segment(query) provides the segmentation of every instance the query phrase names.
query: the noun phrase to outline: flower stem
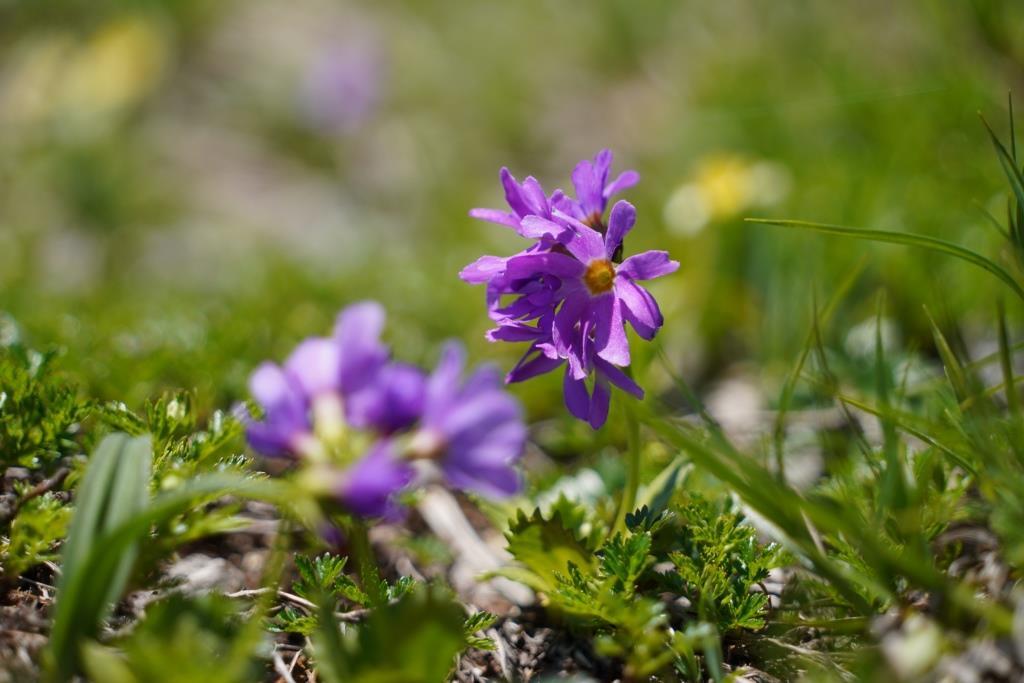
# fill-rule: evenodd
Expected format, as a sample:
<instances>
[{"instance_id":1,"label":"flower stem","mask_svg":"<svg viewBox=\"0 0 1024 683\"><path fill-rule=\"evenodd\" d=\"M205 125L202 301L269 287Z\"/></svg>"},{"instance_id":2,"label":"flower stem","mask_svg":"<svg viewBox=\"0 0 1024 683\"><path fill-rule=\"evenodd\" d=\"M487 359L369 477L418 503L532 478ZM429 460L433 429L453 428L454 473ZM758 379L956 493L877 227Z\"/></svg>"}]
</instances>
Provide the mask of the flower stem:
<instances>
[{"instance_id":1,"label":"flower stem","mask_svg":"<svg viewBox=\"0 0 1024 683\"><path fill-rule=\"evenodd\" d=\"M627 468L625 485L619 504L614 523L609 535L626 531L626 516L633 511L637 498L640 475L640 434L639 423L634 406L626 403L627 439L626 464Z\"/></svg>"},{"instance_id":2,"label":"flower stem","mask_svg":"<svg viewBox=\"0 0 1024 683\"><path fill-rule=\"evenodd\" d=\"M387 602L386 588L379 571L369 538L367 525L359 520L353 520L349 526L349 533L351 552L356 562L357 569L363 590L374 607L382 605Z\"/></svg>"}]
</instances>

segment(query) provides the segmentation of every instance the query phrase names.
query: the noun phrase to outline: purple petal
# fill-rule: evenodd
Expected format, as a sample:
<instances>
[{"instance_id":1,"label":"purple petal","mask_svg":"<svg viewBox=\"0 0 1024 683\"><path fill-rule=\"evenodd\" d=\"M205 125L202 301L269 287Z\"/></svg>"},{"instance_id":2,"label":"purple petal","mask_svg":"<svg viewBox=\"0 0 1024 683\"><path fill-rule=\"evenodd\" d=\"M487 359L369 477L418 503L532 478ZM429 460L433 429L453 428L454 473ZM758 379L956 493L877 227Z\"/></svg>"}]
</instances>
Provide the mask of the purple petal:
<instances>
[{"instance_id":1,"label":"purple petal","mask_svg":"<svg viewBox=\"0 0 1024 683\"><path fill-rule=\"evenodd\" d=\"M394 519L399 513L399 509L393 498L413 480L414 471L406 462L396 457L392 444L388 441L383 440L376 443L367 454L347 471L344 483L338 492L338 497L345 506L355 514L365 517L379 517Z\"/></svg>"},{"instance_id":2,"label":"purple petal","mask_svg":"<svg viewBox=\"0 0 1024 683\"><path fill-rule=\"evenodd\" d=\"M612 182L605 187L603 192L603 196L606 200L615 194L636 185L640 179L639 174L633 170L627 170L621 174Z\"/></svg>"},{"instance_id":3,"label":"purple petal","mask_svg":"<svg viewBox=\"0 0 1024 683\"><path fill-rule=\"evenodd\" d=\"M550 215L550 210L547 197L539 182L533 176L528 176L522 183L522 191L521 195L526 203L529 210L524 216L528 215L546 216Z\"/></svg>"},{"instance_id":4,"label":"purple petal","mask_svg":"<svg viewBox=\"0 0 1024 683\"><path fill-rule=\"evenodd\" d=\"M506 376L506 383L520 382L552 371L564 363L564 359L547 357L540 349L531 348L520 360Z\"/></svg>"},{"instance_id":5,"label":"purple petal","mask_svg":"<svg viewBox=\"0 0 1024 683\"><path fill-rule=\"evenodd\" d=\"M449 341L443 347L440 361L428 381L426 393L426 406L424 410L424 421L436 420L446 411L455 398L459 388L459 382L464 364L465 352L461 344L455 341Z\"/></svg>"},{"instance_id":6,"label":"purple petal","mask_svg":"<svg viewBox=\"0 0 1024 683\"><path fill-rule=\"evenodd\" d=\"M599 358L595 359L595 368L599 377L603 377L623 390L639 399L644 398L644 390L622 370L606 362Z\"/></svg>"},{"instance_id":7,"label":"purple petal","mask_svg":"<svg viewBox=\"0 0 1024 683\"><path fill-rule=\"evenodd\" d=\"M605 238L606 254L609 259L621 245L625 237L635 224L636 218L636 211L634 206L627 201L619 201L613 207L610 213L608 228Z\"/></svg>"},{"instance_id":8,"label":"purple petal","mask_svg":"<svg viewBox=\"0 0 1024 683\"><path fill-rule=\"evenodd\" d=\"M608 176L613 159L613 154L610 149L606 148L599 151L594 157L593 164L595 174L600 178L603 185Z\"/></svg>"},{"instance_id":9,"label":"purple petal","mask_svg":"<svg viewBox=\"0 0 1024 683\"><path fill-rule=\"evenodd\" d=\"M680 262L670 260L667 251L647 251L632 256L624 260L618 268L618 272L626 275L635 280L648 280L672 273L678 269Z\"/></svg>"},{"instance_id":10,"label":"purple petal","mask_svg":"<svg viewBox=\"0 0 1024 683\"><path fill-rule=\"evenodd\" d=\"M600 216L603 212L605 205L603 193L604 187L611 161L611 154L609 150L601 150L593 161L585 160L577 164L572 173L571 177L576 193L576 197L585 215L594 214Z\"/></svg>"},{"instance_id":11,"label":"purple petal","mask_svg":"<svg viewBox=\"0 0 1024 683\"><path fill-rule=\"evenodd\" d=\"M625 331L619 300L612 292L595 299L595 349L599 357L615 365L624 366L630 365L630 354L628 341Z\"/></svg>"},{"instance_id":12,"label":"purple petal","mask_svg":"<svg viewBox=\"0 0 1024 683\"><path fill-rule=\"evenodd\" d=\"M522 195L522 188L508 169L504 166L500 172L501 183L504 189L507 203L516 215L521 218L531 213L528 205Z\"/></svg>"},{"instance_id":13,"label":"purple petal","mask_svg":"<svg viewBox=\"0 0 1024 683\"><path fill-rule=\"evenodd\" d=\"M500 372L495 364L485 364L476 368L464 383L461 390L461 397L468 400L482 392L489 391L497 391L503 395L506 395L500 391L501 381Z\"/></svg>"},{"instance_id":14,"label":"purple petal","mask_svg":"<svg viewBox=\"0 0 1024 683\"><path fill-rule=\"evenodd\" d=\"M607 257L603 238L599 232L575 219L560 212L556 212L556 216L568 224L573 229L574 233L565 243L566 249L581 262L585 264L594 259L603 259Z\"/></svg>"},{"instance_id":15,"label":"purple petal","mask_svg":"<svg viewBox=\"0 0 1024 683\"><path fill-rule=\"evenodd\" d=\"M614 287L615 294L619 299L623 309L623 315L641 337L648 340L652 339L663 324L663 318L657 303L647 290L635 283L627 277L617 277Z\"/></svg>"},{"instance_id":16,"label":"purple petal","mask_svg":"<svg viewBox=\"0 0 1024 683\"><path fill-rule=\"evenodd\" d=\"M429 422L429 426L440 431L455 448L460 440L464 446L472 446L486 438L490 432L505 422L520 422L520 405L511 395L497 387L497 380L495 376L495 387L485 392L478 392L473 395L460 395L459 398L441 418Z\"/></svg>"},{"instance_id":17,"label":"purple petal","mask_svg":"<svg viewBox=\"0 0 1024 683\"><path fill-rule=\"evenodd\" d=\"M523 236L532 239L538 239L546 237L555 240L568 230L569 228L542 217L534 215L525 217L522 221L519 233Z\"/></svg>"},{"instance_id":18,"label":"purple petal","mask_svg":"<svg viewBox=\"0 0 1024 683\"><path fill-rule=\"evenodd\" d=\"M504 211L494 209L482 208L474 208L469 211L469 215L474 218L509 227L516 229L519 227L519 217Z\"/></svg>"},{"instance_id":19,"label":"purple petal","mask_svg":"<svg viewBox=\"0 0 1024 683\"><path fill-rule=\"evenodd\" d=\"M584 272L585 266L577 260L563 254L551 252L518 255L509 259L506 265L506 275L510 278L531 278L541 274L550 274L563 279L577 278Z\"/></svg>"},{"instance_id":20,"label":"purple petal","mask_svg":"<svg viewBox=\"0 0 1024 683\"><path fill-rule=\"evenodd\" d=\"M568 296L554 317L552 329L552 340L555 346L563 357L567 355L570 347L573 342L576 331L576 326L589 311L590 305L590 299L587 294L580 292Z\"/></svg>"},{"instance_id":21,"label":"purple petal","mask_svg":"<svg viewBox=\"0 0 1024 683\"><path fill-rule=\"evenodd\" d=\"M595 381L588 420L591 427L596 430L603 426L607 420L610 404L610 389L607 382L598 377Z\"/></svg>"},{"instance_id":22,"label":"purple petal","mask_svg":"<svg viewBox=\"0 0 1024 683\"><path fill-rule=\"evenodd\" d=\"M446 478L451 485L458 489L472 491L491 498L505 498L516 494L521 489L521 483L519 475L515 468L507 465L475 465L471 468L464 468L445 463L442 468Z\"/></svg>"},{"instance_id":23,"label":"purple petal","mask_svg":"<svg viewBox=\"0 0 1024 683\"><path fill-rule=\"evenodd\" d=\"M362 302L351 305L341 312L335 328L334 336L341 348L340 380L343 393L358 391L371 381L387 360L388 350L379 340L384 325L385 313L382 307L374 302Z\"/></svg>"},{"instance_id":24,"label":"purple petal","mask_svg":"<svg viewBox=\"0 0 1024 683\"><path fill-rule=\"evenodd\" d=\"M284 371L274 363L264 362L252 374L249 381L249 388L250 392L257 402L267 411L281 405L285 405L293 401L297 395L295 388L289 381Z\"/></svg>"},{"instance_id":25,"label":"purple petal","mask_svg":"<svg viewBox=\"0 0 1024 683\"><path fill-rule=\"evenodd\" d=\"M260 365L250 378L249 384L250 392L263 409L265 418L258 422L243 414L248 442L257 451L269 457L295 456L294 445L301 436L310 432L312 428L308 415L306 398L291 377L275 364L267 362Z\"/></svg>"},{"instance_id":26,"label":"purple petal","mask_svg":"<svg viewBox=\"0 0 1024 683\"><path fill-rule=\"evenodd\" d=\"M568 371L565 374L563 387L565 399L565 403L568 409L573 416L583 421L588 421L590 412L590 398L588 394L585 382L582 380L574 379Z\"/></svg>"},{"instance_id":27,"label":"purple petal","mask_svg":"<svg viewBox=\"0 0 1024 683\"><path fill-rule=\"evenodd\" d=\"M494 276L504 272L507 259L502 257L484 255L461 270L458 276L464 281L471 284L481 284L490 281Z\"/></svg>"},{"instance_id":28,"label":"purple petal","mask_svg":"<svg viewBox=\"0 0 1024 683\"><path fill-rule=\"evenodd\" d=\"M310 338L300 343L285 362L285 371L294 377L305 394L310 398L318 395L338 391L341 375L341 357L342 351L338 342L334 339L322 338Z\"/></svg>"},{"instance_id":29,"label":"purple petal","mask_svg":"<svg viewBox=\"0 0 1024 683\"><path fill-rule=\"evenodd\" d=\"M509 322L500 325L496 328L488 331L485 337L490 341L495 342L499 341L516 342L534 341L543 333L535 326Z\"/></svg>"},{"instance_id":30,"label":"purple petal","mask_svg":"<svg viewBox=\"0 0 1024 683\"><path fill-rule=\"evenodd\" d=\"M421 370L411 365L393 362L381 370L371 385L347 398L344 404L349 421L355 426L361 428L371 428L382 434L390 434L408 428L419 419L423 411L426 391L426 378Z\"/></svg>"}]
</instances>

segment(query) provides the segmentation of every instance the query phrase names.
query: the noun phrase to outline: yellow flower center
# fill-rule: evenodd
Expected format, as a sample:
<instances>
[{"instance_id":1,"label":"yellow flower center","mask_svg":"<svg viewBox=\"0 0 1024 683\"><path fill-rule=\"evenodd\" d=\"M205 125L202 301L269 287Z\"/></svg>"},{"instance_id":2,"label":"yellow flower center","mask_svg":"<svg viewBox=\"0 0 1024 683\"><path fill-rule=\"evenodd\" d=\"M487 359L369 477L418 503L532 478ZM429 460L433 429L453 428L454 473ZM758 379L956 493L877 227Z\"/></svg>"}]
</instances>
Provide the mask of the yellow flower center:
<instances>
[{"instance_id":1,"label":"yellow flower center","mask_svg":"<svg viewBox=\"0 0 1024 683\"><path fill-rule=\"evenodd\" d=\"M615 275L615 270L611 261L607 259L600 259L591 261L584 272L583 279L590 293L595 296L607 292L612 288Z\"/></svg>"}]
</instances>

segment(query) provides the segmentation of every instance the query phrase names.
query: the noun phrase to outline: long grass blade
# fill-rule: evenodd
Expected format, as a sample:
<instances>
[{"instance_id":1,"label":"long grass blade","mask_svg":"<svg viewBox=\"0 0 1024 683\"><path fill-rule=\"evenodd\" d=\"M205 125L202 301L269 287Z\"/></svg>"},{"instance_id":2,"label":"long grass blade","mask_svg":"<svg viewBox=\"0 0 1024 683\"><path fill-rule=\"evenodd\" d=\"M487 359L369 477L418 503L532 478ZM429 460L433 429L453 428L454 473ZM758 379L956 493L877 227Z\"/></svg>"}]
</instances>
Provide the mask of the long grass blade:
<instances>
[{"instance_id":1,"label":"long grass blade","mask_svg":"<svg viewBox=\"0 0 1024 683\"><path fill-rule=\"evenodd\" d=\"M975 252L950 242L929 236L912 233L856 228L829 224L792 220L746 218L746 222L810 230L821 233L878 242L899 244L926 249L949 255L972 264L989 272L1005 284L1024 302L1024 289L1007 271L991 260Z\"/></svg>"}]
</instances>

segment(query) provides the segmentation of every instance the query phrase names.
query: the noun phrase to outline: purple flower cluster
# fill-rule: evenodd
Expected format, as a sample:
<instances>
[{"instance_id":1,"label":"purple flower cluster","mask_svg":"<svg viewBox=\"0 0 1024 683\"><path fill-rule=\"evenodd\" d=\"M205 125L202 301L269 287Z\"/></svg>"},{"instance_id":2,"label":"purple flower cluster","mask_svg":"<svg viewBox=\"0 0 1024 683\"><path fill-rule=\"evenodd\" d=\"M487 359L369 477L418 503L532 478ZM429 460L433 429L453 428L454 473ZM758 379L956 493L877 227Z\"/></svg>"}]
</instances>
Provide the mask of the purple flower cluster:
<instances>
[{"instance_id":1,"label":"purple flower cluster","mask_svg":"<svg viewBox=\"0 0 1024 683\"><path fill-rule=\"evenodd\" d=\"M260 421L245 415L248 441L253 448L266 456L290 458L328 473L330 493L351 512L360 516L394 518L400 511L395 496L410 486L415 478L414 460L433 460L451 486L491 496L508 496L519 490L519 478L514 466L525 445L526 431L518 402L505 391L494 368L480 368L463 381L464 353L458 344L450 341L436 370L430 376L415 366L391 361L389 349L380 341L385 315L378 303L366 302L347 307L340 315L332 337L310 338L299 344L282 366L266 361L250 377L250 392L264 413Z\"/></svg>"},{"instance_id":2,"label":"purple flower cluster","mask_svg":"<svg viewBox=\"0 0 1024 683\"><path fill-rule=\"evenodd\" d=\"M664 322L655 298L638 283L674 272L680 266L663 251L648 251L623 259L623 241L637 220L634 206L620 199L605 217L611 196L638 183L639 175L630 170L609 181L612 153L604 149L592 160L581 161L572 172L575 199L558 189L549 196L532 176L519 183L505 167L499 174L510 210L472 209L472 217L509 227L533 244L511 257L484 256L462 270L459 277L472 284L485 284L489 315L497 326L487 333L490 341L529 342L528 350L506 378L507 383L522 381L565 365L564 388L566 405L572 414L597 429L607 421L612 384L641 399L644 391L621 369L630 365L630 349L625 328L627 322L639 336L650 341Z\"/></svg>"}]
</instances>

